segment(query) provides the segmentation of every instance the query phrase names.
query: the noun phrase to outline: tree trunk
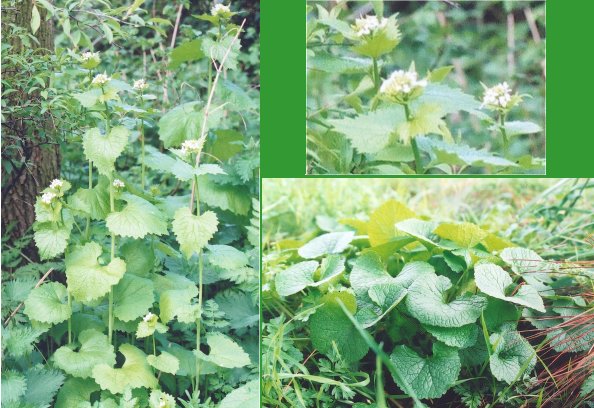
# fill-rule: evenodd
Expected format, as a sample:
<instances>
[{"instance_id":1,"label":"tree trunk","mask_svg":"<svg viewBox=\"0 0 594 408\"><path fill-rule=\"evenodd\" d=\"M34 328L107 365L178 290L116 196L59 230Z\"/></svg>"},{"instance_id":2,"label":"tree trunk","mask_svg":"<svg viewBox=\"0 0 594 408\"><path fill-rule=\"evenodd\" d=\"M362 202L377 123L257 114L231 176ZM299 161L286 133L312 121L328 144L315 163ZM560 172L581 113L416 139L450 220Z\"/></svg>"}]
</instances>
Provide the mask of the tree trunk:
<instances>
[{"instance_id":1,"label":"tree trunk","mask_svg":"<svg viewBox=\"0 0 594 408\"><path fill-rule=\"evenodd\" d=\"M32 121L15 113L14 115L4 115L2 126L2 154L3 164L1 173L2 177L2 206L1 223L4 235L8 232L8 228L12 226L11 238L18 239L27 233L35 220L34 203L39 192L48 186L52 179L60 177L60 148L58 143L48 143L48 134L52 140L54 130L49 115L45 115L45 121L40 115ZM6 52L13 55L23 52L24 48L17 37L7 37L10 22L31 32L31 24L33 0L22 0L13 7L2 8L2 32L4 40L10 43L13 47ZM38 6L41 16L40 26L35 35L39 42L40 53L52 53L54 49L54 37L52 20L45 20L45 10ZM38 105L40 96L36 93L15 92L6 96L7 104L22 104L26 101ZM12 77L16 79L22 74L19 69L4 73L4 62L3 65L3 80L10 82ZM34 245L30 245L25 251L29 257L38 258Z\"/></svg>"}]
</instances>

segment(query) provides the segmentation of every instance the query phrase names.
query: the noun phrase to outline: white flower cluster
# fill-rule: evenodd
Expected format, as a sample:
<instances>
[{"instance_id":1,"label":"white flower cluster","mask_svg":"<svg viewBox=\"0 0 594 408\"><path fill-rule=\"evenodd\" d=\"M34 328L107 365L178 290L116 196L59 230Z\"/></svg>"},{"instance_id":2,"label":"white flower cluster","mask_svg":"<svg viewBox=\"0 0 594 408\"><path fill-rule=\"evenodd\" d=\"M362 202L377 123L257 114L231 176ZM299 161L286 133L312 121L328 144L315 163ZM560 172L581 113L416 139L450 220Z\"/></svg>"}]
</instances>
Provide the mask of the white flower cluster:
<instances>
[{"instance_id":1,"label":"white flower cluster","mask_svg":"<svg viewBox=\"0 0 594 408\"><path fill-rule=\"evenodd\" d=\"M135 81L134 80L133 87L135 90L139 90L141 91L146 89L147 87L148 89L148 84L144 79L140 79Z\"/></svg>"},{"instance_id":2,"label":"white flower cluster","mask_svg":"<svg viewBox=\"0 0 594 408\"><path fill-rule=\"evenodd\" d=\"M94 85L103 85L107 83L111 80L111 77L107 76L104 72L103 74L98 74L93 78L92 83Z\"/></svg>"},{"instance_id":3,"label":"white flower cluster","mask_svg":"<svg viewBox=\"0 0 594 408\"><path fill-rule=\"evenodd\" d=\"M392 73L388 79L384 80L380 88L380 92L389 96L407 96L417 89L426 87L428 83L426 79L418 80L418 74L413 71L407 71L399 70Z\"/></svg>"},{"instance_id":4,"label":"white flower cluster","mask_svg":"<svg viewBox=\"0 0 594 408\"><path fill-rule=\"evenodd\" d=\"M220 3L216 3L211 9L211 15L215 16L227 13L230 13L230 7Z\"/></svg>"},{"instance_id":5,"label":"white flower cluster","mask_svg":"<svg viewBox=\"0 0 594 408\"><path fill-rule=\"evenodd\" d=\"M204 142L199 140L188 140L184 141L181 147L181 153L185 155L189 153L199 153L201 150Z\"/></svg>"},{"instance_id":6,"label":"white flower cluster","mask_svg":"<svg viewBox=\"0 0 594 408\"><path fill-rule=\"evenodd\" d=\"M112 182L113 187L118 188L123 188L125 187L125 183L122 181L118 179L114 179L113 184Z\"/></svg>"},{"instance_id":7,"label":"white flower cluster","mask_svg":"<svg viewBox=\"0 0 594 408\"><path fill-rule=\"evenodd\" d=\"M41 200L44 204L49 205L51 204L53 200L57 197L55 193L51 192L47 192L42 195Z\"/></svg>"},{"instance_id":8,"label":"white flower cluster","mask_svg":"<svg viewBox=\"0 0 594 408\"><path fill-rule=\"evenodd\" d=\"M503 82L491 88L486 89L484 94L483 101L481 108L488 105L504 109L508 108L512 100L511 89L507 82Z\"/></svg>"},{"instance_id":9,"label":"white flower cluster","mask_svg":"<svg viewBox=\"0 0 594 408\"><path fill-rule=\"evenodd\" d=\"M93 59L99 59L99 53L97 52L84 52L81 56L82 61L85 62L86 62Z\"/></svg>"},{"instance_id":10,"label":"white flower cluster","mask_svg":"<svg viewBox=\"0 0 594 408\"><path fill-rule=\"evenodd\" d=\"M366 35L375 34L379 30L386 27L389 20L383 17L371 16L368 15L362 18L357 18L353 27L357 35L357 36L361 37Z\"/></svg>"},{"instance_id":11,"label":"white flower cluster","mask_svg":"<svg viewBox=\"0 0 594 408\"><path fill-rule=\"evenodd\" d=\"M54 179L50 184L50 186L49 187L53 189L58 189L62 187L63 185L63 181L58 179Z\"/></svg>"},{"instance_id":12,"label":"white flower cluster","mask_svg":"<svg viewBox=\"0 0 594 408\"><path fill-rule=\"evenodd\" d=\"M149 312L148 312L146 316L143 319L144 322L147 322L151 320L155 315L153 313Z\"/></svg>"}]
</instances>

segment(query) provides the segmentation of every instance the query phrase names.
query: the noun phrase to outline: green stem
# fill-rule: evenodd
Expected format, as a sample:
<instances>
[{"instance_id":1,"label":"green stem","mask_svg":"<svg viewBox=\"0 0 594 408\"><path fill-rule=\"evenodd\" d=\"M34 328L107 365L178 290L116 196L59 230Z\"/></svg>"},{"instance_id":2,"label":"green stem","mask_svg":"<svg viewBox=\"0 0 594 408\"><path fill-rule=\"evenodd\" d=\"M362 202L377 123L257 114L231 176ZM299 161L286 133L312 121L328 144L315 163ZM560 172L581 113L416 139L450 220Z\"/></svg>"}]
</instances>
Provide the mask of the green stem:
<instances>
[{"instance_id":1,"label":"green stem","mask_svg":"<svg viewBox=\"0 0 594 408\"><path fill-rule=\"evenodd\" d=\"M198 312L199 314L196 323L197 326L196 331L196 348L198 352L200 350L201 338L201 326L202 306L203 284L203 256L201 249L198 254L198 284L199 288L198 301ZM197 352L196 363L196 382L195 391L197 396L199 392L200 380L200 360ZM196 199L197 215L200 216L200 209L198 183L197 177L195 178L196 194Z\"/></svg>"},{"instance_id":2,"label":"green stem","mask_svg":"<svg viewBox=\"0 0 594 408\"><path fill-rule=\"evenodd\" d=\"M71 344L72 342L72 319L71 315L68 319L68 344ZM72 310L72 304L71 295L69 291L68 294L68 302L69 310Z\"/></svg>"},{"instance_id":3,"label":"green stem","mask_svg":"<svg viewBox=\"0 0 594 408\"><path fill-rule=\"evenodd\" d=\"M374 88L376 95L379 90L380 86L380 84L379 69L377 59L373 57L373 74Z\"/></svg>"},{"instance_id":4,"label":"green stem","mask_svg":"<svg viewBox=\"0 0 594 408\"><path fill-rule=\"evenodd\" d=\"M142 118L141 117L140 124L140 130L141 152L141 186L144 191L145 185L145 148L144 127L144 123Z\"/></svg>"},{"instance_id":5,"label":"green stem","mask_svg":"<svg viewBox=\"0 0 594 408\"><path fill-rule=\"evenodd\" d=\"M106 133L109 134L110 130L111 123L110 114L109 108L106 99L104 102L104 105L106 113L106 122L105 120L106 128ZM101 86L102 95L104 96L105 94L104 88L105 87Z\"/></svg>"},{"instance_id":6,"label":"green stem","mask_svg":"<svg viewBox=\"0 0 594 408\"><path fill-rule=\"evenodd\" d=\"M420 151L416 139L413 137L411 141L411 144L414 156L415 165L415 169L417 174L424 174L425 171L422 164L422 161ZM404 103L403 106L404 107L406 120L409 122L412 120L412 115L408 103Z\"/></svg>"},{"instance_id":7,"label":"green stem","mask_svg":"<svg viewBox=\"0 0 594 408\"><path fill-rule=\"evenodd\" d=\"M153 332L152 339L153 351L153 355L157 356L156 355L156 349L155 336Z\"/></svg>"},{"instance_id":8,"label":"green stem","mask_svg":"<svg viewBox=\"0 0 594 408\"><path fill-rule=\"evenodd\" d=\"M113 342L112 341L113 335L113 286L109 293L109 307L108 314L109 312L108 323L108 335L109 343ZM109 193L110 195L110 211L112 214L115 210L114 198L113 183L113 177L110 177ZM111 243L110 260L113 261L115 257L115 236L112 232L111 237Z\"/></svg>"},{"instance_id":9,"label":"green stem","mask_svg":"<svg viewBox=\"0 0 594 408\"><path fill-rule=\"evenodd\" d=\"M500 126L500 131L502 135L503 142L504 156L508 157L509 149L509 140L506 132L505 125L505 115L500 113L499 118Z\"/></svg>"},{"instance_id":10,"label":"green stem","mask_svg":"<svg viewBox=\"0 0 594 408\"><path fill-rule=\"evenodd\" d=\"M409 123L412 119L412 115L408 103L404 103L406 104L403 104L405 112L406 119Z\"/></svg>"},{"instance_id":11,"label":"green stem","mask_svg":"<svg viewBox=\"0 0 594 408\"><path fill-rule=\"evenodd\" d=\"M93 161L89 160L88 181L88 187L90 191L93 187L93 167L92 162ZM86 220L85 237L85 241L89 241L90 239L90 223L91 219L89 214Z\"/></svg>"}]
</instances>

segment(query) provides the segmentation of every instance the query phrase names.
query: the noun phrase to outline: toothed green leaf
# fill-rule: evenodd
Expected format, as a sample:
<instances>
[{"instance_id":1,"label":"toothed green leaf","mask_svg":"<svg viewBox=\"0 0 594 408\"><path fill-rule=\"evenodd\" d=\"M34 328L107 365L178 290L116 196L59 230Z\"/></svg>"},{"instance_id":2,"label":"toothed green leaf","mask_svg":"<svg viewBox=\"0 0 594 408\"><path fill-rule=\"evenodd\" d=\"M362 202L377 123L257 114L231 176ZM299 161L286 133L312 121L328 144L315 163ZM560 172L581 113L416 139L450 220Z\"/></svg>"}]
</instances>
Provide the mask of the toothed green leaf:
<instances>
[{"instance_id":1,"label":"toothed green leaf","mask_svg":"<svg viewBox=\"0 0 594 408\"><path fill-rule=\"evenodd\" d=\"M74 377L87 378L91 377L93 368L98 364L103 363L111 365L115 364L115 357L114 347L109 342L107 336L94 329L89 329L80 333L78 340L80 346L76 352L75 347L69 346L63 346L56 350L53 356L54 360L56 366Z\"/></svg>"},{"instance_id":2,"label":"toothed green leaf","mask_svg":"<svg viewBox=\"0 0 594 408\"><path fill-rule=\"evenodd\" d=\"M66 320L70 317L72 312L67 300L67 290L65 286L57 282L48 282L32 290L25 301L25 313L30 319L44 323L56 324Z\"/></svg>"}]
</instances>

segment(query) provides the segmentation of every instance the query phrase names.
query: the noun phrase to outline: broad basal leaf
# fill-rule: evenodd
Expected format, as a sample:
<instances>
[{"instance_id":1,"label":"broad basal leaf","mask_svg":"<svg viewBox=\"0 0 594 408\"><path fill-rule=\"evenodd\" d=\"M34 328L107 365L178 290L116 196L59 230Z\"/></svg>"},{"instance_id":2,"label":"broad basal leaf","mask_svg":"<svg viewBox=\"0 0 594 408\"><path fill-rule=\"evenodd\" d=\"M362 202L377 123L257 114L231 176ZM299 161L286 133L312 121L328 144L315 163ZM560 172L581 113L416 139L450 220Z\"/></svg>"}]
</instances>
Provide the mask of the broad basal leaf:
<instances>
[{"instance_id":1,"label":"broad basal leaf","mask_svg":"<svg viewBox=\"0 0 594 408\"><path fill-rule=\"evenodd\" d=\"M490 358L490 368L492 373L498 380L507 382L509 385L520 378L521 374L530 372L534 367L536 363L536 353L528 341L517 332L513 331L508 331L500 333L493 333L490 337L490 343L494 348Z\"/></svg>"},{"instance_id":2,"label":"broad basal leaf","mask_svg":"<svg viewBox=\"0 0 594 408\"><path fill-rule=\"evenodd\" d=\"M103 363L110 365L115 364L115 355L114 348L109 342L107 336L98 331L93 329L89 329L80 333L78 340L80 346L76 352L75 347L69 346L63 346L56 350L53 356L55 365L69 374L75 377L87 378L91 377L93 368L98 364Z\"/></svg>"},{"instance_id":3,"label":"broad basal leaf","mask_svg":"<svg viewBox=\"0 0 594 408\"><path fill-rule=\"evenodd\" d=\"M226 368L236 368L243 367L250 364L250 359L248 354L244 351L242 347L225 335L221 333L209 333L206 337L206 341L210 348L209 354L202 358L205 360L218 366Z\"/></svg>"},{"instance_id":4,"label":"broad basal leaf","mask_svg":"<svg viewBox=\"0 0 594 408\"><path fill-rule=\"evenodd\" d=\"M213 236L217 230L218 222L216 214L211 211L207 211L199 216L193 215L187 206L176 211L173 222L173 231L175 234L181 250L188 259L194 254L198 252L205 247L208 242Z\"/></svg>"},{"instance_id":5,"label":"broad basal leaf","mask_svg":"<svg viewBox=\"0 0 594 408\"><path fill-rule=\"evenodd\" d=\"M1 401L3 405L6 404L19 401L20 397L24 395L27 389L27 382L25 376L19 372L10 370L3 370L2 372L1 387L2 391L1 396Z\"/></svg>"},{"instance_id":6,"label":"broad basal leaf","mask_svg":"<svg viewBox=\"0 0 594 408\"><path fill-rule=\"evenodd\" d=\"M148 277L154 268L155 260L155 256L154 249L146 242L142 240L133 240L123 245L120 250L123 257L126 263L126 272L132 274L143 277Z\"/></svg>"},{"instance_id":7,"label":"broad basal leaf","mask_svg":"<svg viewBox=\"0 0 594 408\"><path fill-rule=\"evenodd\" d=\"M66 320L70 317L72 312L67 300L67 290L65 286L57 282L48 282L32 290L25 301L25 308L24 313L32 320L44 323L56 324Z\"/></svg>"},{"instance_id":8,"label":"broad basal leaf","mask_svg":"<svg viewBox=\"0 0 594 408\"><path fill-rule=\"evenodd\" d=\"M433 356L424 358L407 346L397 346L389 357L402 374L404 378L412 387L419 398L438 398L445 394L458 378L460 373L461 365L460 359L457 350L438 342L433 344ZM394 378L401 389L404 389L403 385L399 383L398 379Z\"/></svg>"},{"instance_id":9,"label":"broad basal leaf","mask_svg":"<svg viewBox=\"0 0 594 408\"><path fill-rule=\"evenodd\" d=\"M305 261L294 264L278 273L275 278L275 286L277 293L281 296L289 296L299 292L308 286L314 283L314 273L318 268L319 265L317 261Z\"/></svg>"},{"instance_id":10,"label":"broad basal leaf","mask_svg":"<svg viewBox=\"0 0 594 408\"><path fill-rule=\"evenodd\" d=\"M441 223L434 231L434 233L442 238L446 239L455 243L463 248L471 248L475 246L488 236L489 233L473 223L464 222L462 223Z\"/></svg>"},{"instance_id":11,"label":"broad basal leaf","mask_svg":"<svg viewBox=\"0 0 594 408\"><path fill-rule=\"evenodd\" d=\"M413 102L413 110L422 105L427 104L437 106L442 110L444 114L448 114L463 111L470 113L482 119L489 116L480 110L480 103L473 95L464 94L461 90L453 88L443 84L430 83L425 89L423 93L418 99Z\"/></svg>"},{"instance_id":12,"label":"broad basal leaf","mask_svg":"<svg viewBox=\"0 0 594 408\"><path fill-rule=\"evenodd\" d=\"M153 288L153 281L127 273L113 289L113 294L114 316L123 322L127 322L133 320L146 314L152 306L154 301Z\"/></svg>"},{"instance_id":13,"label":"broad basal leaf","mask_svg":"<svg viewBox=\"0 0 594 408\"><path fill-rule=\"evenodd\" d=\"M247 408L260 408L260 384L259 380L253 380L228 393L220 403L219 408L234 408L238 407Z\"/></svg>"},{"instance_id":14,"label":"broad basal leaf","mask_svg":"<svg viewBox=\"0 0 594 408\"><path fill-rule=\"evenodd\" d=\"M82 246L77 247L70 252L66 257L65 261L68 289L77 301L88 302L101 297L108 293L111 287L119 282L126 270L126 264L121 258L114 258L109 264L102 266L98 261L98 257L103 253L100 245L94 242L90 242Z\"/></svg>"},{"instance_id":15,"label":"broad basal leaf","mask_svg":"<svg viewBox=\"0 0 594 408\"><path fill-rule=\"evenodd\" d=\"M509 293L516 288L512 286L513 281L507 272L497 265L491 264L480 264L475 266L475 279L477 287L483 292L490 296L503 300L531 308L544 313L545 311L543 301L536 289L529 285L522 285L513 293Z\"/></svg>"},{"instance_id":16,"label":"broad basal leaf","mask_svg":"<svg viewBox=\"0 0 594 408\"><path fill-rule=\"evenodd\" d=\"M476 343L478 334L478 326L475 324L470 324L464 326L452 328L424 325L423 327L438 340L449 346L459 348L467 348L474 345Z\"/></svg>"},{"instance_id":17,"label":"broad basal leaf","mask_svg":"<svg viewBox=\"0 0 594 408\"><path fill-rule=\"evenodd\" d=\"M119 236L135 238L142 238L149 234L162 235L167 233L167 224L164 214L153 205L142 198L128 193L125 193L120 197L128 203L121 211L109 214L106 219L106 225L111 233Z\"/></svg>"},{"instance_id":18,"label":"broad basal leaf","mask_svg":"<svg viewBox=\"0 0 594 408\"><path fill-rule=\"evenodd\" d=\"M100 364L95 366L92 372L93 377L103 390L107 390L114 394L120 394L128 387L133 389L141 387L152 388L156 388L158 384L157 380L154 376L151 368L146 359L146 355L139 349L129 344L122 344L118 350L125 356L125 361L121 368L113 368L107 364Z\"/></svg>"},{"instance_id":19,"label":"broad basal leaf","mask_svg":"<svg viewBox=\"0 0 594 408\"><path fill-rule=\"evenodd\" d=\"M558 268L558 265L552 262L548 262L535 252L529 249L518 247L506 248L500 254L502 260L511 267L512 271L517 274L522 276L522 278L542 294L550 295L554 294L554 289L550 286L553 282L551 278L551 272L555 272Z\"/></svg>"},{"instance_id":20,"label":"broad basal leaf","mask_svg":"<svg viewBox=\"0 0 594 408\"><path fill-rule=\"evenodd\" d=\"M416 214L402 203L395 200L390 200L378 207L371 215L368 224L368 230L369 240L372 246L377 246L388 242L398 235L402 235L401 231L397 231L395 224L410 218L415 218Z\"/></svg>"},{"instance_id":21,"label":"broad basal leaf","mask_svg":"<svg viewBox=\"0 0 594 408\"><path fill-rule=\"evenodd\" d=\"M344 313L338 302L342 302L352 314L356 314L356 302L355 297L352 293L346 292L332 292L323 297L320 301L323 305L317 309L315 313L309 318L309 323L310 335L313 346L322 353L329 354L333 349L334 342L340 354L344 360L353 362L361 359L367 354L369 347L350 320Z\"/></svg>"},{"instance_id":22,"label":"broad basal leaf","mask_svg":"<svg viewBox=\"0 0 594 408\"><path fill-rule=\"evenodd\" d=\"M103 220L110 213L109 194L109 179L106 177L100 177L97 185L91 189L79 188L74 194L70 196L68 201L71 208L84 214L89 216L95 220Z\"/></svg>"},{"instance_id":23,"label":"broad basal leaf","mask_svg":"<svg viewBox=\"0 0 594 408\"><path fill-rule=\"evenodd\" d=\"M299 254L302 258L309 259L317 258L324 255L335 254L342 253L348 246L354 237L354 232L350 231L345 232L332 232L321 235L313 239L301 247L298 251Z\"/></svg>"},{"instance_id":24,"label":"broad basal leaf","mask_svg":"<svg viewBox=\"0 0 594 408\"><path fill-rule=\"evenodd\" d=\"M438 224L434 222L411 218L396 224L397 229L413 237L426 247L429 251L430 250L441 245L438 243L439 237L433 233Z\"/></svg>"},{"instance_id":25,"label":"broad basal leaf","mask_svg":"<svg viewBox=\"0 0 594 408\"><path fill-rule=\"evenodd\" d=\"M445 302L446 291L452 287L452 284L447 277L428 274L422 279L418 279L411 285L406 301L408 313L423 324L442 327L460 327L472 323L476 321L487 304L486 298L476 295L464 294L455 298L449 302Z\"/></svg>"},{"instance_id":26,"label":"broad basal leaf","mask_svg":"<svg viewBox=\"0 0 594 408\"><path fill-rule=\"evenodd\" d=\"M200 136L203 113L201 109L203 103L199 101L195 101L180 105L174 108L161 117L158 123L159 129L159 137L166 148L177 147L183 143L186 139L196 139Z\"/></svg>"},{"instance_id":27,"label":"broad basal leaf","mask_svg":"<svg viewBox=\"0 0 594 408\"><path fill-rule=\"evenodd\" d=\"M179 369L179 359L171 354L166 352L161 352L159 356L151 355L147 356L147 361L149 365L150 365L159 371L175 375Z\"/></svg>"},{"instance_id":28,"label":"broad basal leaf","mask_svg":"<svg viewBox=\"0 0 594 408\"><path fill-rule=\"evenodd\" d=\"M101 134L99 128L91 128L83 135L83 148L86 158L92 161L101 175L110 176L114 169L115 162L124 150L128 141L129 132L124 126L118 126L111 129L108 135Z\"/></svg>"},{"instance_id":29,"label":"broad basal leaf","mask_svg":"<svg viewBox=\"0 0 594 408\"><path fill-rule=\"evenodd\" d=\"M53 400L55 395L58 391L64 382L65 376L58 370L39 364L28 368L25 372L25 376L27 380L27 391L23 399L22 407L49 407Z\"/></svg>"},{"instance_id":30,"label":"broad basal leaf","mask_svg":"<svg viewBox=\"0 0 594 408\"><path fill-rule=\"evenodd\" d=\"M86 380L78 378L69 378L60 390L58 394L55 407L58 408L91 408L90 399L92 393L99 390L99 386L92 380Z\"/></svg>"}]
</instances>

